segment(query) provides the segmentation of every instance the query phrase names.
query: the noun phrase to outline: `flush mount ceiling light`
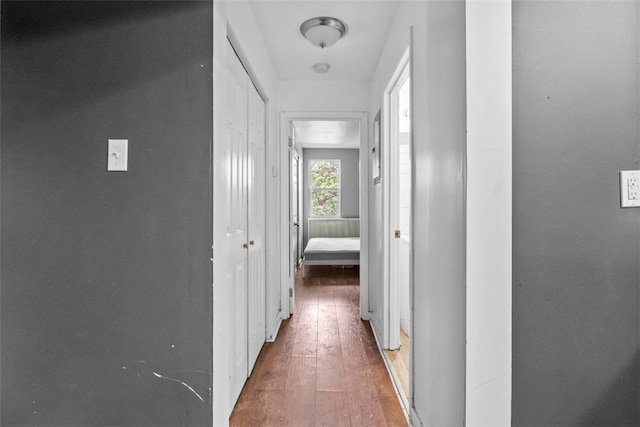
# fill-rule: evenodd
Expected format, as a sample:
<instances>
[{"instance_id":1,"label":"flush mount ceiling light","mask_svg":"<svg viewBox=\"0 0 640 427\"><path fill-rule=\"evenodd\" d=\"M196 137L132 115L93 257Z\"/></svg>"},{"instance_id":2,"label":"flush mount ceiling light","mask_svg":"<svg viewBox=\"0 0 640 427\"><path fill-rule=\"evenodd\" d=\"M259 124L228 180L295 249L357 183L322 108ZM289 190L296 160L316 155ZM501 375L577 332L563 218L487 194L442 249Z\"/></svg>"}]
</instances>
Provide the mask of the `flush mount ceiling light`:
<instances>
[{"instance_id":1,"label":"flush mount ceiling light","mask_svg":"<svg viewBox=\"0 0 640 427\"><path fill-rule=\"evenodd\" d=\"M336 18L328 17L317 17L306 20L300 27L300 32L309 42L318 47L323 48L331 46L348 33L348 28L345 23Z\"/></svg>"},{"instance_id":2,"label":"flush mount ceiling light","mask_svg":"<svg viewBox=\"0 0 640 427\"><path fill-rule=\"evenodd\" d=\"M313 66L314 71L319 74L325 74L329 71L330 67L330 64L326 63L318 63Z\"/></svg>"}]
</instances>

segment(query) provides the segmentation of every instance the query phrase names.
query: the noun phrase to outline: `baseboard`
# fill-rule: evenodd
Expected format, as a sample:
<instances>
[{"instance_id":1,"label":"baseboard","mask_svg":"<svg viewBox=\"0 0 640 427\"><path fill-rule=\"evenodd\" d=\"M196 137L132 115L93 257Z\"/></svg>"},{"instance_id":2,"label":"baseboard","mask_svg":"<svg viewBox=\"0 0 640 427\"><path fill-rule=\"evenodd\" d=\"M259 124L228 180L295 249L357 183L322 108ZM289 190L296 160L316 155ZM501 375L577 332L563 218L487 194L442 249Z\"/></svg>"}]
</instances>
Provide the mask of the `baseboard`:
<instances>
[{"instance_id":1,"label":"baseboard","mask_svg":"<svg viewBox=\"0 0 640 427\"><path fill-rule=\"evenodd\" d=\"M391 368L388 360L385 353L375 329L371 323L373 322L369 321L378 349L385 364L385 366L393 386L396 397L401 407L406 420L411 425L415 425L412 422L412 418L409 411L410 409L405 407L404 402L400 395L399 386L396 382L391 372ZM411 413L414 411L411 409Z\"/></svg>"},{"instance_id":2,"label":"baseboard","mask_svg":"<svg viewBox=\"0 0 640 427\"><path fill-rule=\"evenodd\" d=\"M283 312L279 311L276 316L271 326L267 331L266 338L266 342L274 342L276 338L280 328L282 321L282 313Z\"/></svg>"}]
</instances>

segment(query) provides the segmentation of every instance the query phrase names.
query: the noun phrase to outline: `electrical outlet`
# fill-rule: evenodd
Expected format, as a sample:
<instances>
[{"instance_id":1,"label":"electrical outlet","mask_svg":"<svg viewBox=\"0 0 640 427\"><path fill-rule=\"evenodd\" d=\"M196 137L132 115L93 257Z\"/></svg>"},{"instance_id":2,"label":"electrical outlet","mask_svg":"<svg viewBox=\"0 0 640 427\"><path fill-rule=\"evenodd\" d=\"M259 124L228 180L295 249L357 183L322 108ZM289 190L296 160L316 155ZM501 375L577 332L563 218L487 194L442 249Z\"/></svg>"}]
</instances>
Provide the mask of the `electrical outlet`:
<instances>
[{"instance_id":1,"label":"electrical outlet","mask_svg":"<svg viewBox=\"0 0 640 427\"><path fill-rule=\"evenodd\" d=\"M628 190L628 196L629 200L638 200L639 198L638 178L637 177L627 178Z\"/></svg>"},{"instance_id":2,"label":"electrical outlet","mask_svg":"<svg viewBox=\"0 0 640 427\"><path fill-rule=\"evenodd\" d=\"M636 170L630 171L620 171L620 185L621 207L640 207L640 171Z\"/></svg>"}]
</instances>

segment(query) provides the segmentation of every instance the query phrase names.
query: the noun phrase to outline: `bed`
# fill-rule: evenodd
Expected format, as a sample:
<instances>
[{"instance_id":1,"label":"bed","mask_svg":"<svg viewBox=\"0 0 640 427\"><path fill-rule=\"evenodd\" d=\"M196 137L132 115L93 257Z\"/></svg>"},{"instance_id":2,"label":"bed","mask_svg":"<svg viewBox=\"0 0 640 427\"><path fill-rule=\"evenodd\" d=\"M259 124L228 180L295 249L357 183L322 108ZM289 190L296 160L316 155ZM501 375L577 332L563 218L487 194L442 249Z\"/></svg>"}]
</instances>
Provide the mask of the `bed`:
<instances>
[{"instance_id":1,"label":"bed","mask_svg":"<svg viewBox=\"0 0 640 427\"><path fill-rule=\"evenodd\" d=\"M316 265L360 265L360 223L359 218L335 218L327 219L309 218L308 233L309 239L304 251L303 266Z\"/></svg>"}]
</instances>

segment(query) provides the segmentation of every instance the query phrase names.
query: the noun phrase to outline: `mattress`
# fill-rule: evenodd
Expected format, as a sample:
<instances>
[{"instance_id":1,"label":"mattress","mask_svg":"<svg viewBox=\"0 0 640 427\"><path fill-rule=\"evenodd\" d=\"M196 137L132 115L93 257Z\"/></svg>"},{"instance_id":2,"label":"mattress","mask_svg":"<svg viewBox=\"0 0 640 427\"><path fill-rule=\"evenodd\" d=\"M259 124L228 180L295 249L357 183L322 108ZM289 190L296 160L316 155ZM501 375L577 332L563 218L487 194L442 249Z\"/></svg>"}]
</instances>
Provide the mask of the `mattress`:
<instances>
[{"instance_id":1,"label":"mattress","mask_svg":"<svg viewBox=\"0 0 640 427\"><path fill-rule=\"evenodd\" d=\"M304 252L304 262L309 265L316 264L326 264L355 265L359 264L360 254L360 239L357 237L333 237L329 238L319 237L309 239L309 241Z\"/></svg>"}]
</instances>

